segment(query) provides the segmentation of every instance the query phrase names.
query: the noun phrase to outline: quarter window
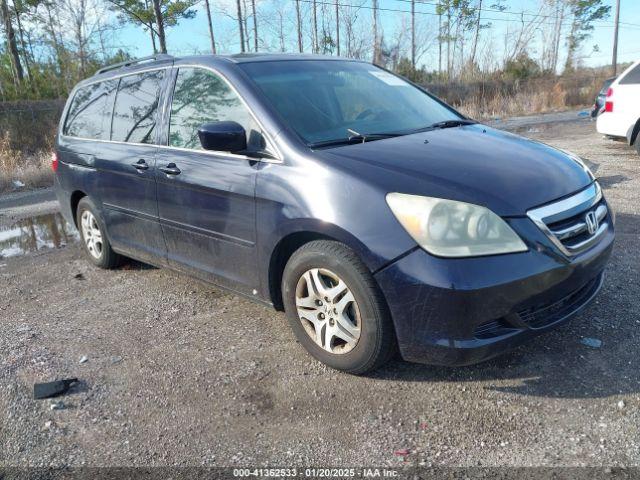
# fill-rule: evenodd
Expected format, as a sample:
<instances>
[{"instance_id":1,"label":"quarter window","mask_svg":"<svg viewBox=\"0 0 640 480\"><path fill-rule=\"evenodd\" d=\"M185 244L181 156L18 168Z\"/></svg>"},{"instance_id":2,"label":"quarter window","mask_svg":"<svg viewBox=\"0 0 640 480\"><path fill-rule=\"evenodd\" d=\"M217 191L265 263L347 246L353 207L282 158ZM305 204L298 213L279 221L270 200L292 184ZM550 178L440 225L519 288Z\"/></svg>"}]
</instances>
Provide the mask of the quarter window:
<instances>
[{"instance_id":1,"label":"quarter window","mask_svg":"<svg viewBox=\"0 0 640 480\"><path fill-rule=\"evenodd\" d=\"M134 143L154 143L161 84L165 70L159 70L123 77L121 78L115 103L111 134L111 140Z\"/></svg>"},{"instance_id":2,"label":"quarter window","mask_svg":"<svg viewBox=\"0 0 640 480\"><path fill-rule=\"evenodd\" d=\"M65 135L89 139L108 140L109 138L112 110L118 82L117 80L109 80L89 85L78 89L73 99L67 115L63 131Z\"/></svg>"},{"instance_id":3,"label":"quarter window","mask_svg":"<svg viewBox=\"0 0 640 480\"><path fill-rule=\"evenodd\" d=\"M170 118L169 141L170 146L192 149L202 149L197 132L200 126L206 123L221 121L234 121L242 125L247 134L247 145L250 150L264 150L264 140L256 123L236 93L217 75L207 70L195 68L181 68L178 72L173 95Z\"/></svg>"}]
</instances>

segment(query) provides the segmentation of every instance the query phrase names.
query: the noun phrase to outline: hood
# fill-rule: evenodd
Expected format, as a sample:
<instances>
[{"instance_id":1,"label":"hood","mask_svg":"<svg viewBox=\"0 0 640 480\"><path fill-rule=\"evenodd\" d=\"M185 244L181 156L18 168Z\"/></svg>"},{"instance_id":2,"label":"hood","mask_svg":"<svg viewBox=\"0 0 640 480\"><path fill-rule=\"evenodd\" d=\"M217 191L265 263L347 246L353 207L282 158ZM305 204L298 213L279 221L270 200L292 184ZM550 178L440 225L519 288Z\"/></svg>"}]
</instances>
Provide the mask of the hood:
<instances>
[{"instance_id":1,"label":"hood","mask_svg":"<svg viewBox=\"0 0 640 480\"><path fill-rule=\"evenodd\" d=\"M478 124L442 129L387 139L317 151L318 155L338 167L349 170L354 176L376 183L382 190L457 200L484 206L502 216L523 216L527 210L573 193L589 185L594 179L576 159L561 151L544 144Z\"/></svg>"}]
</instances>

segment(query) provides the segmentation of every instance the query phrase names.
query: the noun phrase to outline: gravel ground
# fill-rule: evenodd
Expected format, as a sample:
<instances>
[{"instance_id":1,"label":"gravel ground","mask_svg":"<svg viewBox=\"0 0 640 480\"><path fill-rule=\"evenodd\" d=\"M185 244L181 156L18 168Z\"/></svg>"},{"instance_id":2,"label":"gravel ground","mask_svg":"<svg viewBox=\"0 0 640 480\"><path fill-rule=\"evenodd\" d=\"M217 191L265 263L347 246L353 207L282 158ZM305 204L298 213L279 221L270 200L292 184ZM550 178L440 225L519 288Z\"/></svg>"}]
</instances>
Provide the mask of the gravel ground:
<instances>
[{"instance_id":1,"label":"gravel ground","mask_svg":"<svg viewBox=\"0 0 640 480\"><path fill-rule=\"evenodd\" d=\"M296 342L282 314L172 272L133 263L112 272L91 267L76 244L0 260L0 466L150 466L171 465L244 466L485 465L532 466L637 466L640 462L638 349L640 341L640 256L640 158L623 144L603 140L588 121L521 127L521 133L578 153L589 161L617 214L617 242L603 290L594 304L566 326L537 339L511 353L481 365L455 369L410 364L397 360L369 377L355 377L333 371L311 359ZM33 382L76 376L82 381L73 393L61 398L65 408L52 411L49 400L33 400ZM581 342L586 337L602 340L600 348L588 347ZM0 226L16 219L24 210L0 217Z\"/></svg>"}]
</instances>

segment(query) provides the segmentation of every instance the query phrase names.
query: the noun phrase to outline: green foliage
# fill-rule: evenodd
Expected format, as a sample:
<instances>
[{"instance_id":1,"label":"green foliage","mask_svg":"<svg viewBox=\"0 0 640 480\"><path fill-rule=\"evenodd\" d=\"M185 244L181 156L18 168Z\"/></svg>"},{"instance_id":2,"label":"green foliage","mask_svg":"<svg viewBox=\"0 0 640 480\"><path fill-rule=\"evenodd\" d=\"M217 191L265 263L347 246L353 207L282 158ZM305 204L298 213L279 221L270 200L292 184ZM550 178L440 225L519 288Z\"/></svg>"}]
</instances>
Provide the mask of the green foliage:
<instances>
[{"instance_id":1,"label":"green foliage","mask_svg":"<svg viewBox=\"0 0 640 480\"><path fill-rule=\"evenodd\" d=\"M14 82L8 53L3 50L0 54L0 101L8 101L22 99L48 99L65 98L73 86L85 77L94 74L101 66L120 62L131 58L130 54L120 49L114 54L105 58L92 57L87 60L86 74L82 76L77 61L69 55L63 64L65 75L61 75L59 71L59 65L51 59L31 63L31 74L22 85L17 86Z\"/></svg>"},{"instance_id":2,"label":"green foliage","mask_svg":"<svg viewBox=\"0 0 640 480\"><path fill-rule=\"evenodd\" d=\"M506 62L503 72L505 78L511 80L517 80L526 79L537 76L541 74L541 69L538 63L534 60L525 51L515 58Z\"/></svg>"},{"instance_id":3,"label":"green foliage","mask_svg":"<svg viewBox=\"0 0 640 480\"><path fill-rule=\"evenodd\" d=\"M593 22L605 19L610 15L611 10L611 6L607 5L603 5L603 0L569 0L570 9L573 19L571 30L567 38L567 44L568 52L565 67L565 71L571 71L574 67L574 57L576 52L583 42L590 37L594 27Z\"/></svg>"},{"instance_id":4,"label":"green foliage","mask_svg":"<svg viewBox=\"0 0 640 480\"><path fill-rule=\"evenodd\" d=\"M112 5L112 10L118 13L119 20L124 23L129 22L156 30L154 26L156 22L153 7L153 2L148 0L108 0ZM171 27L177 25L180 20L194 18L197 11L190 9L199 1L195 0L161 0L160 4L163 20L164 27Z\"/></svg>"},{"instance_id":5,"label":"green foliage","mask_svg":"<svg viewBox=\"0 0 640 480\"><path fill-rule=\"evenodd\" d=\"M436 81L438 76L436 72L428 72L424 66L418 69L413 67L411 61L405 57L401 57L398 61L395 70L396 73L404 77L417 84L424 85Z\"/></svg>"}]
</instances>

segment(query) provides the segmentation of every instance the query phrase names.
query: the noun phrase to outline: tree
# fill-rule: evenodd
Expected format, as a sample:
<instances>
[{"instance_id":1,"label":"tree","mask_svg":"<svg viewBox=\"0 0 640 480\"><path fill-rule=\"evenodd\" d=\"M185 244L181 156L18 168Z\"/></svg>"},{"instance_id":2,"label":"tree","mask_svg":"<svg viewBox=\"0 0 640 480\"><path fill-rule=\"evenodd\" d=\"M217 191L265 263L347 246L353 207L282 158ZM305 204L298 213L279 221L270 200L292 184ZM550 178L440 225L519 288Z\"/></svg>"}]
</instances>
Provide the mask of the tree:
<instances>
[{"instance_id":1,"label":"tree","mask_svg":"<svg viewBox=\"0 0 640 480\"><path fill-rule=\"evenodd\" d=\"M210 7L209 0L205 0L205 7L207 15L207 20L210 38L212 52L215 56L216 52L216 47L214 34Z\"/></svg>"},{"instance_id":2,"label":"tree","mask_svg":"<svg viewBox=\"0 0 640 480\"><path fill-rule=\"evenodd\" d=\"M553 11L553 21L548 21L541 25L540 31L542 51L541 58L541 67L547 72L555 74L557 70L561 43L564 23L567 12L568 4L567 0L541 0L541 6L546 12Z\"/></svg>"},{"instance_id":3,"label":"tree","mask_svg":"<svg viewBox=\"0 0 640 480\"><path fill-rule=\"evenodd\" d=\"M167 53L167 49L165 32L168 27L172 27L178 24L180 20L194 18L197 12L191 8L199 1L197 0L152 0L150 5L148 0L107 0L115 11L119 12L121 21L126 22L130 22L136 25L141 25L146 29L150 31L154 52L158 51L157 50L154 37L158 38L161 53Z\"/></svg>"},{"instance_id":4,"label":"tree","mask_svg":"<svg viewBox=\"0 0 640 480\"><path fill-rule=\"evenodd\" d=\"M241 52L244 53L245 51L245 35L243 22L243 18L241 0L236 0L237 17L238 21L240 41Z\"/></svg>"},{"instance_id":5,"label":"tree","mask_svg":"<svg viewBox=\"0 0 640 480\"><path fill-rule=\"evenodd\" d=\"M33 60L33 45L25 40L25 31L23 27L22 16L27 14L27 18L33 17L34 10L37 6L40 0L30 0L26 1L22 0L13 0L13 14L16 20L20 42L22 56L32 90L36 88L33 81L33 74L31 65Z\"/></svg>"},{"instance_id":6,"label":"tree","mask_svg":"<svg viewBox=\"0 0 640 480\"><path fill-rule=\"evenodd\" d=\"M503 73L506 78L516 80L524 79L538 75L541 73L540 66L530 57L526 51L522 51L516 58L508 60L505 65Z\"/></svg>"},{"instance_id":7,"label":"tree","mask_svg":"<svg viewBox=\"0 0 640 480\"><path fill-rule=\"evenodd\" d=\"M297 36L299 53L302 53L303 51L302 28L301 21L300 0L295 0L296 4L297 29Z\"/></svg>"},{"instance_id":8,"label":"tree","mask_svg":"<svg viewBox=\"0 0 640 480\"><path fill-rule=\"evenodd\" d=\"M336 41L337 55L340 56L340 28L339 9L339 5L338 0L335 0L335 11L336 33Z\"/></svg>"},{"instance_id":9,"label":"tree","mask_svg":"<svg viewBox=\"0 0 640 480\"><path fill-rule=\"evenodd\" d=\"M373 15L373 64L381 64L381 56L380 39L378 31L378 0L373 0L373 9L372 7Z\"/></svg>"},{"instance_id":10,"label":"tree","mask_svg":"<svg viewBox=\"0 0 640 480\"><path fill-rule=\"evenodd\" d=\"M533 14L529 17L525 16L524 12L520 12L520 19L516 27L507 29L504 38L504 65L511 61L520 57L525 53L528 57L528 51L534 38L540 27L544 22L544 17L541 9L535 14Z\"/></svg>"},{"instance_id":11,"label":"tree","mask_svg":"<svg viewBox=\"0 0 640 480\"><path fill-rule=\"evenodd\" d=\"M575 56L579 48L585 40L589 38L594 28L593 22L607 18L611 10L611 6L607 5L603 5L603 0L568 0L570 12L573 17L569 34L567 38L567 58L565 64L565 70L569 71L573 69L575 62Z\"/></svg>"},{"instance_id":12,"label":"tree","mask_svg":"<svg viewBox=\"0 0 640 480\"><path fill-rule=\"evenodd\" d=\"M411 0L411 65L414 70L416 66L416 44L415 33L416 35L415 28L415 0Z\"/></svg>"},{"instance_id":13,"label":"tree","mask_svg":"<svg viewBox=\"0 0 640 480\"><path fill-rule=\"evenodd\" d=\"M60 0L57 4L61 25L61 31L68 33L63 40L67 45L67 51L78 60L78 71L80 79L86 77L88 73L89 60L92 55L91 49L95 39L99 34L98 30L102 28L101 19L104 15L104 4L96 0Z\"/></svg>"},{"instance_id":14,"label":"tree","mask_svg":"<svg viewBox=\"0 0 640 480\"><path fill-rule=\"evenodd\" d=\"M7 0L0 0L0 15L2 19L6 40L7 50L9 51L14 78L14 82L19 86L22 82L24 76L16 41L15 32L13 28L10 12L7 4Z\"/></svg>"},{"instance_id":15,"label":"tree","mask_svg":"<svg viewBox=\"0 0 640 480\"><path fill-rule=\"evenodd\" d=\"M317 0L312 0L312 21L313 25L312 48L312 53L318 53L319 51L318 23L317 20Z\"/></svg>"},{"instance_id":16,"label":"tree","mask_svg":"<svg viewBox=\"0 0 640 480\"><path fill-rule=\"evenodd\" d=\"M255 52L258 52L258 32L257 21L256 4L256 0L251 0L253 18L254 34L254 48Z\"/></svg>"}]
</instances>

